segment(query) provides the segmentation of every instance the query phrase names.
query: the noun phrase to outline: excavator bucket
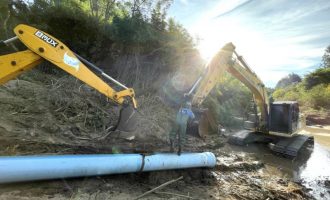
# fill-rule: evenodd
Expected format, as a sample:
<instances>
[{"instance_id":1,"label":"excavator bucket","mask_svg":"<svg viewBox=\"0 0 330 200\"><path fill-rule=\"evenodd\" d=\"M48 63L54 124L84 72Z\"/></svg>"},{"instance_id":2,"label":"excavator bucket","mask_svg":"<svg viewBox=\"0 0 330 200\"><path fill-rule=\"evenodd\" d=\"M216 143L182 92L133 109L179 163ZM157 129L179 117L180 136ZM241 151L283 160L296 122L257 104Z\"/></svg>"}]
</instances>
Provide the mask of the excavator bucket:
<instances>
[{"instance_id":1,"label":"excavator bucket","mask_svg":"<svg viewBox=\"0 0 330 200\"><path fill-rule=\"evenodd\" d=\"M194 121L192 123L188 124L188 128L187 133L194 136L203 138L207 136L211 130L217 130L217 126L215 121L212 115L208 109L195 109L194 112L196 117Z\"/></svg>"},{"instance_id":2,"label":"excavator bucket","mask_svg":"<svg viewBox=\"0 0 330 200\"><path fill-rule=\"evenodd\" d=\"M131 105L127 105L129 106L125 106L120 110L119 119L116 128L116 130L127 132L131 132L135 130L137 125L137 112L135 108Z\"/></svg>"},{"instance_id":3,"label":"excavator bucket","mask_svg":"<svg viewBox=\"0 0 330 200\"><path fill-rule=\"evenodd\" d=\"M201 119L200 122L199 128L200 136L204 137L209 134L210 131L217 131L218 127L216 122L211 112L208 109L204 111Z\"/></svg>"},{"instance_id":4,"label":"excavator bucket","mask_svg":"<svg viewBox=\"0 0 330 200\"><path fill-rule=\"evenodd\" d=\"M199 130L199 136L203 138L207 136L209 132L210 127L209 123L210 125L209 119L204 115L202 115L201 119L199 121L198 132Z\"/></svg>"}]
</instances>

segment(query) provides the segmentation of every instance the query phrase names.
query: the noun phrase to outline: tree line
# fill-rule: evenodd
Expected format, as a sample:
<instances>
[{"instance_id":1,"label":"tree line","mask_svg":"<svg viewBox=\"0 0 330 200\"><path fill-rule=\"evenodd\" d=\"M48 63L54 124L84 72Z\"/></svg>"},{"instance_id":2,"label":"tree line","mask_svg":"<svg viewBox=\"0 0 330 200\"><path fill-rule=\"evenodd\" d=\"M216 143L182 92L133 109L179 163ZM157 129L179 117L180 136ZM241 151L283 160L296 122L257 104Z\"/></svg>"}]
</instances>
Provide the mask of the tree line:
<instances>
[{"instance_id":1,"label":"tree line","mask_svg":"<svg viewBox=\"0 0 330 200\"><path fill-rule=\"evenodd\" d=\"M202 62L194 41L185 28L167 15L168 10L173 0L36 0L32 1L16 0L1 0L0 5L0 39L13 37L13 28L21 23L36 27L54 36L66 44L75 52L97 64L109 74L133 87L147 89L152 89L157 86L151 85L161 76L166 76L183 67L192 68ZM1 48L0 54L12 52L12 48ZM16 49L24 49L24 46L18 42L14 44ZM46 63L42 68L50 69ZM45 70L51 72L55 70Z\"/></svg>"},{"instance_id":2,"label":"tree line","mask_svg":"<svg viewBox=\"0 0 330 200\"><path fill-rule=\"evenodd\" d=\"M329 45L325 50L321 63L319 67L313 71L307 74L302 78L298 75L293 73L281 79L277 84L275 90L272 95L275 100L294 100L299 102L305 109L310 108L318 110L325 110L330 109L330 49Z\"/></svg>"}]
</instances>

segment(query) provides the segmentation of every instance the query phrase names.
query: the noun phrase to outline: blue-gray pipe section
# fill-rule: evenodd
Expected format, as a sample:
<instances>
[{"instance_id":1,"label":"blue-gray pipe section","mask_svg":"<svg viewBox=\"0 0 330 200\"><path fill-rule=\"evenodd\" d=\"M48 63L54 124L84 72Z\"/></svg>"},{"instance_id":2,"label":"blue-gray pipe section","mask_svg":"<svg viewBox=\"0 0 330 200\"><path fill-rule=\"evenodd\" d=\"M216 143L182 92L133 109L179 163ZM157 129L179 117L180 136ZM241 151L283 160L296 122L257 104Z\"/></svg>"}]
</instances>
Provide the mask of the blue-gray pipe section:
<instances>
[{"instance_id":1,"label":"blue-gray pipe section","mask_svg":"<svg viewBox=\"0 0 330 200\"><path fill-rule=\"evenodd\" d=\"M53 179L92 176L140 172L163 170L182 169L186 168L209 167L214 167L216 164L216 158L214 154L209 152L202 153L184 153L179 156L176 154L166 153L144 156L140 154L112 154L90 155L53 155L31 156L0 156L0 183L5 183L27 181Z\"/></svg>"}]
</instances>

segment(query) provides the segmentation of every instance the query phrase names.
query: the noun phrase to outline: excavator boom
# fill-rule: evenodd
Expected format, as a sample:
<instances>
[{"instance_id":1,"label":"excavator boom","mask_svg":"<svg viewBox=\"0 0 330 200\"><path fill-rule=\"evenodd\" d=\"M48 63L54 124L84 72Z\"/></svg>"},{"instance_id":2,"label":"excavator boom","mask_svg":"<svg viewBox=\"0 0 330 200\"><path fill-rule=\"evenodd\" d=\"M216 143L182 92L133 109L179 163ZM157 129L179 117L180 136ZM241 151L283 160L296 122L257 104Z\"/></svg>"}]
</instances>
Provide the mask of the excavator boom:
<instances>
[{"instance_id":1,"label":"excavator boom","mask_svg":"<svg viewBox=\"0 0 330 200\"><path fill-rule=\"evenodd\" d=\"M269 103L265 86L257 75L252 71L243 58L236 53L235 47L232 43L228 43L218 52L208 64L204 73L199 77L186 96L190 97L193 106L199 108L210 92L220 80L220 79L226 71L243 83L252 93L255 101L258 107L248 120L244 122L244 126L247 130L240 131L230 136L229 141L235 144L243 145L254 142L260 142L271 143L271 149L277 153L288 156L296 156L298 152L310 138L307 136L295 134L302 128L303 117L299 117L299 110L298 103L289 101ZM200 115L199 123L193 123L193 126L187 128L196 136L196 124L198 124L198 135L203 136L207 134L208 126L214 127L214 121L210 115L205 109L196 109L202 111ZM256 112L259 111L260 115Z\"/></svg>"},{"instance_id":2,"label":"excavator boom","mask_svg":"<svg viewBox=\"0 0 330 200\"><path fill-rule=\"evenodd\" d=\"M220 79L226 71L242 82L245 86L249 88L252 93L261 113L260 122L260 126L256 129L265 129L265 126L267 126L268 116L268 111L267 107L268 103L268 99L265 87L261 80L259 78L250 68L245 62L241 56L239 56L235 50L235 46L231 43L228 43L218 52L208 64L205 72L202 76L199 85L196 87L194 95L192 97L192 104L198 107L203 103L209 93L215 86L220 80Z\"/></svg>"},{"instance_id":3,"label":"excavator boom","mask_svg":"<svg viewBox=\"0 0 330 200\"><path fill-rule=\"evenodd\" d=\"M28 47L28 50L18 52L6 55L0 56L0 84L3 84L27 70L31 69L39 64L44 60L46 60L87 84L95 89L116 103L123 106L126 111L122 112L118 124L117 129L125 131L130 131L134 130L135 122L135 117L131 117L135 114L135 109L137 108L137 104L135 98L134 90L123 85L109 76L92 64L73 52L64 44L59 40L49 34L30 26L21 24L15 27L14 31L17 36L11 40L4 41L5 44L12 41L17 38L26 46ZM102 75L124 88L124 90L118 92L111 87L87 67L84 63L97 69Z\"/></svg>"},{"instance_id":4,"label":"excavator boom","mask_svg":"<svg viewBox=\"0 0 330 200\"><path fill-rule=\"evenodd\" d=\"M15 53L2 56L0 56L0 84L3 84L16 77L22 73L28 70L33 68L39 64L42 63L43 59L40 56L29 50L25 50L27 51L22 51Z\"/></svg>"}]
</instances>

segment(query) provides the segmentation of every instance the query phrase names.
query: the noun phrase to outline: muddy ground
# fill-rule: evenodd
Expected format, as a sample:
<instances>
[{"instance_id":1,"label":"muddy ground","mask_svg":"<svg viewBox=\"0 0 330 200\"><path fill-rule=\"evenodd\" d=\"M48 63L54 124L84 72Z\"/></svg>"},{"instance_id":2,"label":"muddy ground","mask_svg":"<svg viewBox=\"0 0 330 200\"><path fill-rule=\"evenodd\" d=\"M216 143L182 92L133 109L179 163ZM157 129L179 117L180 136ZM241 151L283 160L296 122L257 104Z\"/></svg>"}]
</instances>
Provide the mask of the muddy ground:
<instances>
[{"instance_id":1,"label":"muddy ground","mask_svg":"<svg viewBox=\"0 0 330 200\"><path fill-rule=\"evenodd\" d=\"M73 78L68 77L60 78L45 75L41 80L39 71L33 71L0 87L0 155L69 154L81 154L127 152L147 153L168 151L167 135L171 128L171 119L176 112L164 104L161 95L144 95L139 97L141 115L138 128L134 133L128 134L116 132L110 132L108 128L115 124L118 113L118 109L103 97ZM226 138L218 135L211 135L203 140L189 136L184 150L191 152L211 151L217 155L218 163L214 169L193 169L105 176L8 184L0 185L0 199L133 199L147 191L170 180L183 176L183 179L167 186L163 189L142 198L143 199L310 199L307 189L301 184L290 179L268 170L264 163L251 155L232 150L231 146L226 143Z\"/></svg>"},{"instance_id":2,"label":"muddy ground","mask_svg":"<svg viewBox=\"0 0 330 200\"><path fill-rule=\"evenodd\" d=\"M302 199L311 198L306 194L307 190L302 186L287 179L268 172L263 163L250 157L243 153L235 153L230 151L230 146L224 144L215 137L211 137L202 142L199 139L190 137L185 148L187 150L202 151L207 150L215 153L218 160L217 166L213 169L194 169L130 174L60 180L32 182L26 183L5 184L0 187L0 199L44 199L48 198L57 199L133 199L147 191L161 184L173 179L183 176L183 179L164 188L156 193L151 194L141 199ZM82 146L44 143L32 141L10 140L0 139L3 148L0 155L20 154L45 154L108 153L112 152L111 146L98 148L92 145L86 146ZM160 151L168 151L168 146L164 145L160 148L156 148ZM117 139L122 144L121 139ZM202 144L195 145L197 142Z\"/></svg>"}]
</instances>

